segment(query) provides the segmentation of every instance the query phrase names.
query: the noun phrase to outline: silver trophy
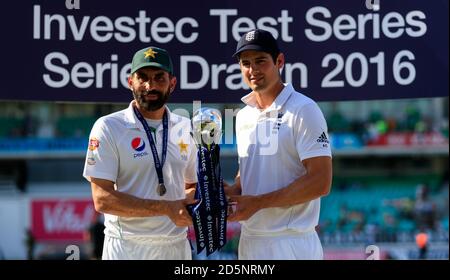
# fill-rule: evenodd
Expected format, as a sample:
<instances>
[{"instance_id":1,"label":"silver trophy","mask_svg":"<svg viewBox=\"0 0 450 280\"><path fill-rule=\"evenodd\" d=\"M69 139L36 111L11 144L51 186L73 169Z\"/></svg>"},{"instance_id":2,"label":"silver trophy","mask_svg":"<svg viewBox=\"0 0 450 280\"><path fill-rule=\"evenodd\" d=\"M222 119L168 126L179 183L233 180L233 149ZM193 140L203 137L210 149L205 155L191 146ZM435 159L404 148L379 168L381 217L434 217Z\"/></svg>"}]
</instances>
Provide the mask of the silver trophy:
<instances>
[{"instance_id":1,"label":"silver trophy","mask_svg":"<svg viewBox=\"0 0 450 280\"><path fill-rule=\"evenodd\" d=\"M222 120L220 111L216 109L204 107L199 109L194 112L192 121L193 129L193 135L195 143L198 145L209 147L213 144L219 144L222 134Z\"/></svg>"},{"instance_id":2,"label":"silver trophy","mask_svg":"<svg viewBox=\"0 0 450 280\"><path fill-rule=\"evenodd\" d=\"M220 249L226 244L226 231L227 203L224 191L220 165L220 148L219 144L222 136L222 120L220 110L209 108L200 108L194 112L192 120L192 135L198 148L197 155L197 174L198 180L195 197L200 202L189 209L192 217L197 243L197 254L206 249L207 256Z\"/></svg>"}]
</instances>

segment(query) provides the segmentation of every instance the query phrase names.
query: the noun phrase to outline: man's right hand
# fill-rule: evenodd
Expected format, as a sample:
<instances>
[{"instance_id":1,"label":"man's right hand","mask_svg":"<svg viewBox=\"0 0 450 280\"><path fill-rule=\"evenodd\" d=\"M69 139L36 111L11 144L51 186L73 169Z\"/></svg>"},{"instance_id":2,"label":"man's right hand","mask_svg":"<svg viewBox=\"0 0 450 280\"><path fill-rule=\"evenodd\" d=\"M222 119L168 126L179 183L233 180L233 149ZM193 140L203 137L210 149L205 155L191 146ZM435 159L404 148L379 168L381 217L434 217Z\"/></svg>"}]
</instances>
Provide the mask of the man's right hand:
<instances>
[{"instance_id":1,"label":"man's right hand","mask_svg":"<svg viewBox=\"0 0 450 280\"><path fill-rule=\"evenodd\" d=\"M186 207L186 206L190 204L194 204L198 201L196 200L187 198L187 199L178 200L172 201L167 201L168 207L168 211L167 215L172 221L176 226L183 227L192 225L192 218L189 213Z\"/></svg>"},{"instance_id":2,"label":"man's right hand","mask_svg":"<svg viewBox=\"0 0 450 280\"><path fill-rule=\"evenodd\" d=\"M226 196L239 195L241 194L241 188L235 185L230 186L229 184L224 181L223 183L224 187L224 191Z\"/></svg>"}]
</instances>

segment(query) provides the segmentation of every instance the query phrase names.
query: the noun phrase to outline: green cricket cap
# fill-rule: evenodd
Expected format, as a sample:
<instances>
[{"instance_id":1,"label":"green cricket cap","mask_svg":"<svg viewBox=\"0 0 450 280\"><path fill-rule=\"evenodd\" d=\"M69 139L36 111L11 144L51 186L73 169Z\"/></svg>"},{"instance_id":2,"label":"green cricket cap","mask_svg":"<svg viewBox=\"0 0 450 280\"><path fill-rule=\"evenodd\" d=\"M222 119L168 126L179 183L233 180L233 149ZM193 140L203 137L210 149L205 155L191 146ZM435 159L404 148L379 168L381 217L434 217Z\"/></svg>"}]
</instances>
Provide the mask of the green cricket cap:
<instances>
[{"instance_id":1,"label":"green cricket cap","mask_svg":"<svg viewBox=\"0 0 450 280\"><path fill-rule=\"evenodd\" d=\"M166 71L170 74L173 74L173 66L172 61L169 54L166 50L156 47L151 46L140 50L135 53L132 60L131 73L132 74L141 68L146 67L156 67L162 69Z\"/></svg>"}]
</instances>

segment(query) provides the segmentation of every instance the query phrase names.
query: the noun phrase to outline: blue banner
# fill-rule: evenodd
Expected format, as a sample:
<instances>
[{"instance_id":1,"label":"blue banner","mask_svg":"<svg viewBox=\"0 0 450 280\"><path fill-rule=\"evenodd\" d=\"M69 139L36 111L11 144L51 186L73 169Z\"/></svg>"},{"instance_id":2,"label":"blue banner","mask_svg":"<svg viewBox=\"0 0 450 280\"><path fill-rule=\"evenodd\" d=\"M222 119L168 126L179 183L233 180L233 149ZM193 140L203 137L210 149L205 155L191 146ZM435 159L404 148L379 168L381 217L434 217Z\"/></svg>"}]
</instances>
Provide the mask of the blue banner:
<instances>
[{"instance_id":1,"label":"blue banner","mask_svg":"<svg viewBox=\"0 0 450 280\"><path fill-rule=\"evenodd\" d=\"M267 29L278 39L280 47L286 56L286 64L282 72L283 80L293 83L296 89L318 101L386 99L448 96L449 9L447 0L422 1L414 0L282 1L269 0L263 1L167 1L151 2L142 0L116 1L94 0L5 1L0 12L1 33L3 38L0 100L74 101L79 102L127 102L133 98L127 84L131 58L136 50L152 45L166 48L172 55L178 83L170 102L189 102L196 100L212 103L239 102L248 89L242 81L238 63L231 56L241 35L255 27Z\"/></svg>"}]
</instances>

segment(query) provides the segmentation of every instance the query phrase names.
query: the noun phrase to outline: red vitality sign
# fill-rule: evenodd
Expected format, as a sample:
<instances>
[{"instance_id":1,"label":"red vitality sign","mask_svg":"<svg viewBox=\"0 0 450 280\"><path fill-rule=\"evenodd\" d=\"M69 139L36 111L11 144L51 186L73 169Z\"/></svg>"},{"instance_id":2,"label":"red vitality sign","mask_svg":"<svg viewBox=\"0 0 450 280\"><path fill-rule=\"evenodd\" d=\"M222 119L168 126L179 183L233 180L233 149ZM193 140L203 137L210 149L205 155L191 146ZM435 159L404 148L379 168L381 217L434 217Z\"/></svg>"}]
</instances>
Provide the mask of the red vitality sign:
<instances>
[{"instance_id":1,"label":"red vitality sign","mask_svg":"<svg viewBox=\"0 0 450 280\"><path fill-rule=\"evenodd\" d=\"M46 200L35 200L31 202L32 231L35 238L40 241L61 240L77 240L82 241L84 236L94 218L95 212L93 202L87 199L50 199Z\"/></svg>"}]
</instances>

